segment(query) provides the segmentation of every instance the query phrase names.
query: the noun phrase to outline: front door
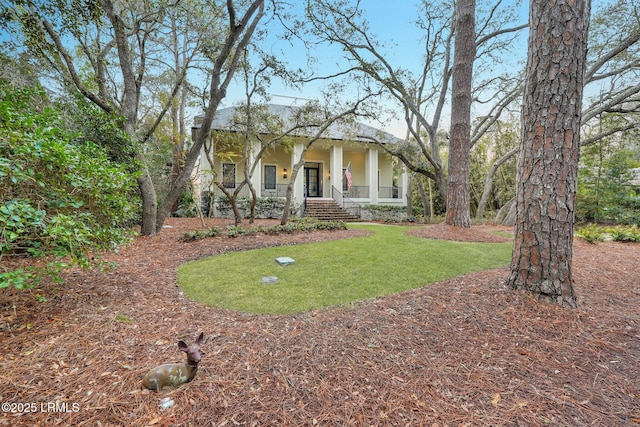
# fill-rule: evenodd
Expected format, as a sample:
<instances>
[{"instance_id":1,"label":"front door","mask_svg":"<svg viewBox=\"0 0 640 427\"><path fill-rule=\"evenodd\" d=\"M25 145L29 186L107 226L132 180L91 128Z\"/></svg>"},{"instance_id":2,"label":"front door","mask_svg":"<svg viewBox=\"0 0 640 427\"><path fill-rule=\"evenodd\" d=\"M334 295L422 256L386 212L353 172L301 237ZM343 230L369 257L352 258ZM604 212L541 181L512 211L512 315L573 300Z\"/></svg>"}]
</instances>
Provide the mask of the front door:
<instances>
[{"instance_id":1,"label":"front door","mask_svg":"<svg viewBox=\"0 0 640 427\"><path fill-rule=\"evenodd\" d=\"M304 173L305 183L304 181L306 192L306 197L319 197L321 196L320 192L321 190L319 178L320 176L320 171L319 166L305 166Z\"/></svg>"}]
</instances>

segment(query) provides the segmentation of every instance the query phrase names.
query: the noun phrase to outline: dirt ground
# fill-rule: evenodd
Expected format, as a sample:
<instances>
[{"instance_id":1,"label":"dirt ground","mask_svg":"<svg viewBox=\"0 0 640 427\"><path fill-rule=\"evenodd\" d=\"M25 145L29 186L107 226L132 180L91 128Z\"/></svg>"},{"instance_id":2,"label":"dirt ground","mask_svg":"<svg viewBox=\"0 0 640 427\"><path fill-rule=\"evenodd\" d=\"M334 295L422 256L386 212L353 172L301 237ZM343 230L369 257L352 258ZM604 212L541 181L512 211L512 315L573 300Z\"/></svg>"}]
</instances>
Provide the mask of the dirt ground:
<instances>
[{"instance_id":1,"label":"dirt ground","mask_svg":"<svg viewBox=\"0 0 640 427\"><path fill-rule=\"evenodd\" d=\"M222 252L362 235L360 230L272 236L218 237L187 243L179 241L183 232L201 227L199 219L169 219L166 228L157 237L140 237L118 254L106 256L118 266L106 272L98 270L72 270L63 285L45 284L31 291L0 290L0 399L3 411L0 426L448 426L627 426L640 425L640 245L608 242L591 245L577 239L574 246L574 279L579 308L572 310L542 303L504 286L507 268L475 273L390 296L329 309L286 316L255 315L203 306L184 297L176 283L176 267L187 261ZM191 343L200 331L204 331L203 357L197 377L185 386L159 394L140 390L141 379L149 369L162 363L184 360L175 343L180 339ZM475 241L503 241L490 226L477 226L462 234L442 225L414 226L409 232L428 238ZM405 254L395 254L400 262L421 262L408 259ZM225 226L217 220L207 220L207 225ZM38 295L46 296L48 302L37 302ZM162 409L163 397L172 400Z\"/></svg>"}]
</instances>

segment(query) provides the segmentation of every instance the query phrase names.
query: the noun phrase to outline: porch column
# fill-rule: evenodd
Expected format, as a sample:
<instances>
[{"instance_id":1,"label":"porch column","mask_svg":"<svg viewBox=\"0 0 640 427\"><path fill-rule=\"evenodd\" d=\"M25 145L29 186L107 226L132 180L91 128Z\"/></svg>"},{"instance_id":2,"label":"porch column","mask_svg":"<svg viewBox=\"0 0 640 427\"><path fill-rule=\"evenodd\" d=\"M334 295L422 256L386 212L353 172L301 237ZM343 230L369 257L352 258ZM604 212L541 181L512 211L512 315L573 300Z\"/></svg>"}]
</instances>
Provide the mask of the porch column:
<instances>
[{"instance_id":1,"label":"porch column","mask_svg":"<svg viewBox=\"0 0 640 427\"><path fill-rule=\"evenodd\" d=\"M366 165L367 169L366 182L369 188L369 199L371 205L378 205L378 189L379 185L378 180L378 150L374 148L369 148L367 151L367 156Z\"/></svg>"},{"instance_id":2,"label":"porch column","mask_svg":"<svg viewBox=\"0 0 640 427\"><path fill-rule=\"evenodd\" d=\"M297 204L301 204L304 199L304 166L299 169L295 182L293 184L293 199ZM300 143L295 143L291 155L291 167L299 161L302 155L303 147Z\"/></svg>"},{"instance_id":3,"label":"porch column","mask_svg":"<svg viewBox=\"0 0 640 427\"><path fill-rule=\"evenodd\" d=\"M408 172L406 167L403 162L402 165L400 169L401 172L400 177L400 183L402 190L401 199L402 203L402 207L407 205L407 199L406 197L409 190L409 177Z\"/></svg>"},{"instance_id":4,"label":"porch column","mask_svg":"<svg viewBox=\"0 0 640 427\"><path fill-rule=\"evenodd\" d=\"M256 163L257 163L252 176L250 180L252 185L256 191L258 197L262 197L262 175L263 177L262 169L261 158L259 158ZM249 156L250 154L249 168L251 168L254 162L258 156L260 149L260 142L258 141L252 145L250 151Z\"/></svg>"},{"instance_id":5,"label":"porch column","mask_svg":"<svg viewBox=\"0 0 640 427\"><path fill-rule=\"evenodd\" d=\"M335 188L339 191L342 192L343 187L342 183L343 175L342 177L343 161L343 146L332 146L330 150L330 163L329 167L330 173L330 196L332 196L332 189Z\"/></svg>"}]
</instances>

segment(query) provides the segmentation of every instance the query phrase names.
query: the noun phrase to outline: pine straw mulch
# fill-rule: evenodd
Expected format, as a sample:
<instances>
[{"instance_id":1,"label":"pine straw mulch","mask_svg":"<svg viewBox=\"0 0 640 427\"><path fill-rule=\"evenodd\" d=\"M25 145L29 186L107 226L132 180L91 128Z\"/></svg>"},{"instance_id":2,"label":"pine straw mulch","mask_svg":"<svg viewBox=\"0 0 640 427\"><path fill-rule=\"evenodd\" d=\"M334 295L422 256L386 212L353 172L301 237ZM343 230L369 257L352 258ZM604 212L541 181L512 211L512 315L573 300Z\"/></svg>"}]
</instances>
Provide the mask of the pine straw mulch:
<instances>
[{"instance_id":1,"label":"pine straw mulch","mask_svg":"<svg viewBox=\"0 0 640 427\"><path fill-rule=\"evenodd\" d=\"M39 290L19 292L7 289L0 291L0 399L3 403L32 404L37 413L2 413L1 426L195 426L276 425L547 426L626 426L640 423L640 244L575 242L574 273L579 309L572 310L537 302L525 294L505 288L506 268L474 273L407 292L341 307L287 316L252 315L203 306L184 298L176 284L176 268L182 262L226 251L361 235L352 231L233 238L221 237L189 243L180 242L181 232L199 227L199 220L172 219L169 227L156 237L138 237L131 246L107 258L119 264L112 271L71 271L64 286L43 285ZM139 390L141 378L153 365L184 359L176 345L178 338L191 342L204 330L203 359L194 381L180 388L159 394ZM470 240L496 239L493 227L474 227L463 237L440 225L412 228L411 232L425 237ZM407 254L390 254L402 262L421 262ZM160 408L161 398L170 397L175 403L168 409ZM36 293L45 294L49 302L35 303Z\"/></svg>"}]
</instances>

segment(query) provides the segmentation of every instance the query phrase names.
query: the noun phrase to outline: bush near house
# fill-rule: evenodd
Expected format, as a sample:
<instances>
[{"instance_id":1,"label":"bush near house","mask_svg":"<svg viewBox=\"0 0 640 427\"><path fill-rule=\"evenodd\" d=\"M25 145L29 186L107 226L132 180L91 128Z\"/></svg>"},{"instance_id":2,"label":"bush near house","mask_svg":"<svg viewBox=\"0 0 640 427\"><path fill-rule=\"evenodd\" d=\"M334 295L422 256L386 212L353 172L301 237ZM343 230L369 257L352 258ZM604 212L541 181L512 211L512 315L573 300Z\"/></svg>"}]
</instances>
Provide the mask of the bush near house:
<instances>
[{"instance_id":1,"label":"bush near house","mask_svg":"<svg viewBox=\"0 0 640 427\"><path fill-rule=\"evenodd\" d=\"M410 220L407 214L407 206L379 205L365 205L361 207L361 215L363 220L371 221L394 222L404 222ZM423 213L422 209L420 207L414 206L412 212L413 219L422 217Z\"/></svg>"},{"instance_id":2,"label":"bush near house","mask_svg":"<svg viewBox=\"0 0 640 427\"><path fill-rule=\"evenodd\" d=\"M226 196L215 196L214 200L212 205L210 193L206 191L202 198L202 209L203 215L211 217L233 218L233 212L231 203ZM273 197L258 197L256 201L255 214L255 218L266 219L281 218L285 202L285 198ZM236 202L241 214L243 218L248 218L250 214L251 199L247 197L239 197ZM291 215L299 214L300 206L292 202L290 212Z\"/></svg>"},{"instance_id":3,"label":"bush near house","mask_svg":"<svg viewBox=\"0 0 640 427\"><path fill-rule=\"evenodd\" d=\"M212 227L205 230L196 230L184 233L181 240L185 242L190 242L213 237L224 236L232 238L249 235L256 235L261 233L268 235L299 232L305 232L323 230L343 230L347 229L346 224L340 221L336 222L319 221L307 218L296 218L284 225L261 226L261 225L254 226L248 229L240 226L228 226L224 231L217 227Z\"/></svg>"}]
</instances>

